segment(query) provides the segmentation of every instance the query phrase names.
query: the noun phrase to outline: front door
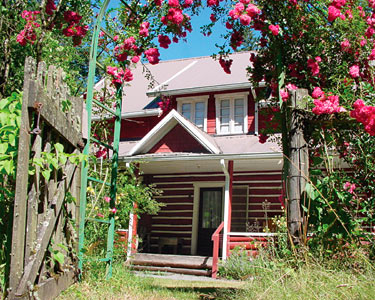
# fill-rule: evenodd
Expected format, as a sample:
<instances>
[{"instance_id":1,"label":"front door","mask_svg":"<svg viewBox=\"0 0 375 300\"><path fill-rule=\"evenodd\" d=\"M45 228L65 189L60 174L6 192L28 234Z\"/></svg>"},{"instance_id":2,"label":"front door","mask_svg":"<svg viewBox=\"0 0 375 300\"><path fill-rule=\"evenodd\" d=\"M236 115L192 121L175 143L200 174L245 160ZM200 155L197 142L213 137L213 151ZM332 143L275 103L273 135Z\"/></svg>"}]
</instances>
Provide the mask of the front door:
<instances>
[{"instance_id":1,"label":"front door","mask_svg":"<svg viewBox=\"0 0 375 300\"><path fill-rule=\"evenodd\" d=\"M223 220L222 215L222 188L201 188L200 193L199 223L198 230L198 235L197 254L205 256L212 256L213 246L211 239L212 235L217 228Z\"/></svg>"}]
</instances>

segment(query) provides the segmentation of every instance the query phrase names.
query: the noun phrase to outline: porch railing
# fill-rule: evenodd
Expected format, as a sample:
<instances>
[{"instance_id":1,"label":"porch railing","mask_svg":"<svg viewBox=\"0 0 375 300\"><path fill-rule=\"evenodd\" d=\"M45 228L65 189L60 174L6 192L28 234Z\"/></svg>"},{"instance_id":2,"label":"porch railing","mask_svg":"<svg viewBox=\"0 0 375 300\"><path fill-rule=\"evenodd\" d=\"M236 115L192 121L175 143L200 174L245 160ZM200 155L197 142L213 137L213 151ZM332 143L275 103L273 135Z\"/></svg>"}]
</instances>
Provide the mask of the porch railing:
<instances>
[{"instance_id":1,"label":"porch railing","mask_svg":"<svg viewBox=\"0 0 375 300\"><path fill-rule=\"evenodd\" d=\"M217 276L218 266L218 262L220 242L220 232L223 230L224 226L224 222L222 222L218 227L213 234L211 239L213 242L213 251L212 270L212 278L216 278Z\"/></svg>"}]
</instances>

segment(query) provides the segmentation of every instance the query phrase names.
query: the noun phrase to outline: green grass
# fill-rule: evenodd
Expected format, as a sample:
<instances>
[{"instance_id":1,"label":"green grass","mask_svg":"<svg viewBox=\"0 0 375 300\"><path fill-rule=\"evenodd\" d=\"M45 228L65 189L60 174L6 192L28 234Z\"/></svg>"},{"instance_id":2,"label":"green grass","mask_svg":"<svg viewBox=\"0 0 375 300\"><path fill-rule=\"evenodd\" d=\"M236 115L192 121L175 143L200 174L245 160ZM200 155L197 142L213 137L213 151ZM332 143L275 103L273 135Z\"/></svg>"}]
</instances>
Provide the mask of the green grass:
<instances>
[{"instance_id":1,"label":"green grass","mask_svg":"<svg viewBox=\"0 0 375 300\"><path fill-rule=\"evenodd\" d=\"M88 270L82 282L76 283L58 297L59 300L86 299L100 300L109 299L120 299L143 300L149 299L154 300L165 300L180 299L184 300L199 299L210 299L214 295L231 293L236 288L242 287L243 283L234 284L229 282L228 283L192 281L177 281L161 278L139 277L130 272L128 268L122 263L116 263L113 267L113 277L109 280L104 279L105 269L101 266L97 265Z\"/></svg>"},{"instance_id":2,"label":"green grass","mask_svg":"<svg viewBox=\"0 0 375 300\"><path fill-rule=\"evenodd\" d=\"M278 300L283 299L294 300L309 299L367 299L371 300L375 299L375 270L371 265L368 270L359 272L358 270L348 268L341 270L334 268L327 269L318 263L308 264L302 264L298 267L291 268L284 264L271 268L262 268L252 277L248 277L245 281L237 283L229 282L213 282L173 281L169 279L160 278L138 277L133 274L121 262L114 265L112 279L108 281L104 279L104 267L94 266L88 270L82 282L72 286L57 299L61 300L84 299L120 299L143 300L149 299L153 300L192 299L215 299L219 300L230 299Z\"/></svg>"}]
</instances>

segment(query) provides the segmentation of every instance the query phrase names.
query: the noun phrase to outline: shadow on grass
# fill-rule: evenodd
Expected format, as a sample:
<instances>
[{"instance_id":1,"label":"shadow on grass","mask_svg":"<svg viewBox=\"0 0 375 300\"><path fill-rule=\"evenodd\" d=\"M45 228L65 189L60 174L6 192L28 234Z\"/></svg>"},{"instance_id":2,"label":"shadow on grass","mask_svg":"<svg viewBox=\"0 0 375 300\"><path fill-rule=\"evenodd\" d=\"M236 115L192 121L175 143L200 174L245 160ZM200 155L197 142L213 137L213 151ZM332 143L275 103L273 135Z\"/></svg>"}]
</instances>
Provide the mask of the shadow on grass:
<instances>
[{"instance_id":1,"label":"shadow on grass","mask_svg":"<svg viewBox=\"0 0 375 300\"><path fill-rule=\"evenodd\" d=\"M152 285L151 289L155 291L165 291L167 290L173 293L177 292L182 293L188 293L197 295L197 299L206 300L224 300L231 299L235 295L241 292L242 289L238 288L234 288L222 287L224 288L216 287L169 287L154 285Z\"/></svg>"}]
</instances>

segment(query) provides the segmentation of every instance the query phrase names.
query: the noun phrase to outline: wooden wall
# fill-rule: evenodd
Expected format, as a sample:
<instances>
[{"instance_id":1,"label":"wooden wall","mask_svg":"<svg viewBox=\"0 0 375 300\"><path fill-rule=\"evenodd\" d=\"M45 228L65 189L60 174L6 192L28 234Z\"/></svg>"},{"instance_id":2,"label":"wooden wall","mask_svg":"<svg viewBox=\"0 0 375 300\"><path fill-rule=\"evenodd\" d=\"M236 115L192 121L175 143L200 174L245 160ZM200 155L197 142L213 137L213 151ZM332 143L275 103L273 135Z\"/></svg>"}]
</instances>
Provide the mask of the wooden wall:
<instances>
[{"instance_id":1,"label":"wooden wall","mask_svg":"<svg viewBox=\"0 0 375 300\"><path fill-rule=\"evenodd\" d=\"M180 238L183 244L179 249L179 254L190 254L191 250L194 196L194 184L201 182L224 183L225 179L223 173L196 173L192 174L181 173L177 174L165 174L151 175L147 176L147 181L156 184L156 187L163 190L163 194L157 200L166 204L156 216L150 216L141 218L139 226L147 227L151 237L151 252L158 252L158 237L176 237ZM265 220L265 216L262 208L262 204L266 199L270 204L268 215L269 218L282 213L279 197L281 193L281 171L272 171L252 172L234 172L232 216L232 231L246 231L246 223L253 224L256 220L262 225Z\"/></svg>"}]
</instances>

